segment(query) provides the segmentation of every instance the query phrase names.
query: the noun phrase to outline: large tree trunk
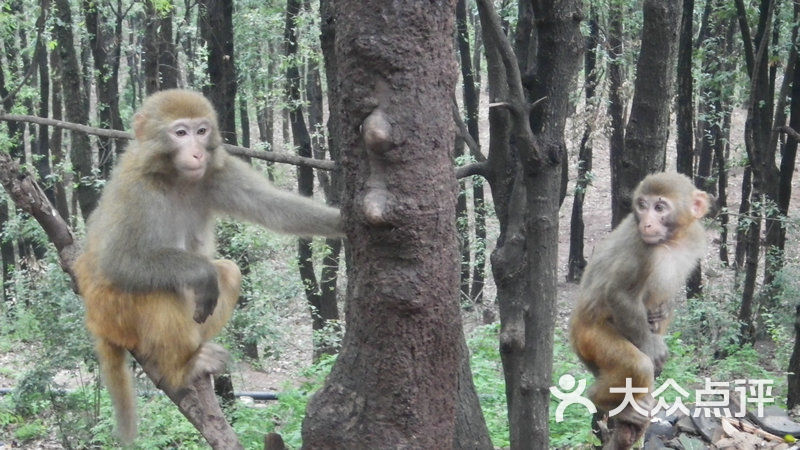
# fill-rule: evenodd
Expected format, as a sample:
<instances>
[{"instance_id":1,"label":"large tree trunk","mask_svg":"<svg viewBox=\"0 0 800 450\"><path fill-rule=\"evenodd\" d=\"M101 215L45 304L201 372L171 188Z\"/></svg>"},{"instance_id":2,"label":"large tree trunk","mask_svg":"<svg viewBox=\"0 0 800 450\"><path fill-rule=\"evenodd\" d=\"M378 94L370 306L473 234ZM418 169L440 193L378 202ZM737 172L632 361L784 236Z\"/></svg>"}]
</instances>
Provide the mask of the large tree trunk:
<instances>
[{"instance_id":1,"label":"large tree trunk","mask_svg":"<svg viewBox=\"0 0 800 450\"><path fill-rule=\"evenodd\" d=\"M336 21L337 95L331 99L336 128L341 131L342 163L345 174L343 213L349 246L347 329L340 354L323 388L310 400L303 426L304 448L452 448L454 435L461 332L458 303L458 246L454 220L457 183L453 175L451 101L455 78L452 39L455 1L437 2L422 8L415 2L394 2L341 0L334 3Z\"/></svg>"},{"instance_id":2,"label":"large tree trunk","mask_svg":"<svg viewBox=\"0 0 800 450\"><path fill-rule=\"evenodd\" d=\"M612 188L612 225L616 226L631 210L631 196L636 185L649 173L664 171L665 159L675 73L675 62L682 6L680 0L644 0L643 8L642 46L637 64L636 78L630 116L625 133L624 149L618 160L612 161L612 181L616 183Z\"/></svg>"}]
</instances>

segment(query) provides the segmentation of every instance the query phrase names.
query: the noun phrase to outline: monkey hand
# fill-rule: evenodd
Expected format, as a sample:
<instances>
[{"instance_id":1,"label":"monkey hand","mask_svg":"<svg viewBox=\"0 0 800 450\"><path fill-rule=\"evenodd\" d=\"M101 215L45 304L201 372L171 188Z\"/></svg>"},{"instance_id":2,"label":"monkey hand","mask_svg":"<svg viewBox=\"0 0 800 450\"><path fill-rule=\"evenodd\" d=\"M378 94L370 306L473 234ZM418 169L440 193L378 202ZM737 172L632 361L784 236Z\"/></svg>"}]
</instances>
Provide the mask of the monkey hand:
<instances>
[{"instance_id":1,"label":"monkey hand","mask_svg":"<svg viewBox=\"0 0 800 450\"><path fill-rule=\"evenodd\" d=\"M648 325L649 323L651 333L656 333L661 334L662 331L661 328L662 323L667 319L666 313L662 307L660 307L655 310L648 311Z\"/></svg>"},{"instance_id":2,"label":"monkey hand","mask_svg":"<svg viewBox=\"0 0 800 450\"><path fill-rule=\"evenodd\" d=\"M218 282L217 273L213 265L209 265L207 273L198 277L189 284L187 288L191 294L187 298L194 300L195 306L193 318L196 323L203 323L212 314L216 307L220 291Z\"/></svg>"},{"instance_id":3,"label":"monkey hand","mask_svg":"<svg viewBox=\"0 0 800 450\"><path fill-rule=\"evenodd\" d=\"M654 375L655 377L659 376L668 357L668 349L661 335L653 334L652 333L650 343L650 348L645 352L652 360L654 368Z\"/></svg>"}]
</instances>

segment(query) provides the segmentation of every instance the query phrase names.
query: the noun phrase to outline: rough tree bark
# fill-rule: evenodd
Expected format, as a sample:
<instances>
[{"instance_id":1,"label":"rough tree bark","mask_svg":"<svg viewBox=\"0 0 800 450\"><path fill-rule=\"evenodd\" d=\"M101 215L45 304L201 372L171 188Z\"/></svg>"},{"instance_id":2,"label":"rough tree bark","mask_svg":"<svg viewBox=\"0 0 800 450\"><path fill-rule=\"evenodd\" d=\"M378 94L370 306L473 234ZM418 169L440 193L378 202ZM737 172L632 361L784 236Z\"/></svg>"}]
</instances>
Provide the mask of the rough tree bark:
<instances>
[{"instance_id":1,"label":"rough tree bark","mask_svg":"<svg viewBox=\"0 0 800 450\"><path fill-rule=\"evenodd\" d=\"M304 448L452 448L454 434L461 331L458 303L458 248L454 219L457 184L452 171L452 137L451 100L455 78L452 39L455 0L422 5L408 1L390 2L345 0L334 2L336 30L337 95L331 98L332 116L340 133L345 189L342 206L349 247L347 325L342 350L323 388L310 400L303 426Z\"/></svg>"},{"instance_id":2,"label":"rough tree bark","mask_svg":"<svg viewBox=\"0 0 800 450\"><path fill-rule=\"evenodd\" d=\"M528 10L531 37L518 36L516 55L490 0L479 0L478 5L488 64L490 103L490 148L487 165L475 169L488 178L501 228L496 249L491 256L501 318L500 349L505 374L512 448L548 448L549 442L548 406L551 381L556 285L558 214L562 182L562 157L565 153L564 128L569 109L569 93L573 87L584 45L579 29L581 18L580 1L566 0L553 2L533 1ZM525 68L518 66L518 60L527 63Z\"/></svg>"}]
</instances>

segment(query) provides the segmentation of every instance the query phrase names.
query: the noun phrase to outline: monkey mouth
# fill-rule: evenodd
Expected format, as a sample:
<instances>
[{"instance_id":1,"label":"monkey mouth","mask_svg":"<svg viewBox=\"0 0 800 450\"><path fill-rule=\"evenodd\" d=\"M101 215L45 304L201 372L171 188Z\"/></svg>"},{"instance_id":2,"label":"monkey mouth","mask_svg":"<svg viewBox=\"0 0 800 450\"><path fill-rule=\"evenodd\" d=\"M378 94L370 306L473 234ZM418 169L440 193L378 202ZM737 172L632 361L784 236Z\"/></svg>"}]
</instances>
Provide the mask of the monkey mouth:
<instances>
[{"instance_id":1,"label":"monkey mouth","mask_svg":"<svg viewBox=\"0 0 800 450\"><path fill-rule=\"evenodd\" d=\"M666 237L662 235L642 235L641 237L644 242L649 245L655 245L663 243L666 239Z\"/></svg>"},{"instance_id":2,"label":"monkey mouth","mask_svg":"<svg viewBox=\"0 0 800 450\"><path fill-rule=\"evenodd\" d=\"M192 168L186 167L181 170L181 178L188 180L200 180L204 176L205 172L205 167L200 167Z\"/></svg>"}]
</instances>

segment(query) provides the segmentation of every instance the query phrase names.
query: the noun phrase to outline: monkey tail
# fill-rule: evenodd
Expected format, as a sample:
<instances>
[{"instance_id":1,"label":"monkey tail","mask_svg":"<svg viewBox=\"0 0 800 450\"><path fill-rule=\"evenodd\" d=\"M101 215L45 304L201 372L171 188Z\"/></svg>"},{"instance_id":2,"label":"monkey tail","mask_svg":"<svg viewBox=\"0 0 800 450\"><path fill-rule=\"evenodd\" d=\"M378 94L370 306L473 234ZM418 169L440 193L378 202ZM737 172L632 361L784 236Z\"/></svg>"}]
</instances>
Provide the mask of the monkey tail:
<instances>
[{"instance_id":1,"label":"monkey tail","mask_svg":"<svg viewBox=\"0 0 800 450\"><path fill-rule=\"evenodd\" d=\"M103 339L97 339L96 348L101 367L101 372L115 410L115 416L117 427L117 432L121 441L126 444L130 444L135 439L137 432L137 426L135 396L131 372L126 366L126 349Z\"/></svg>"}]
</instances>

